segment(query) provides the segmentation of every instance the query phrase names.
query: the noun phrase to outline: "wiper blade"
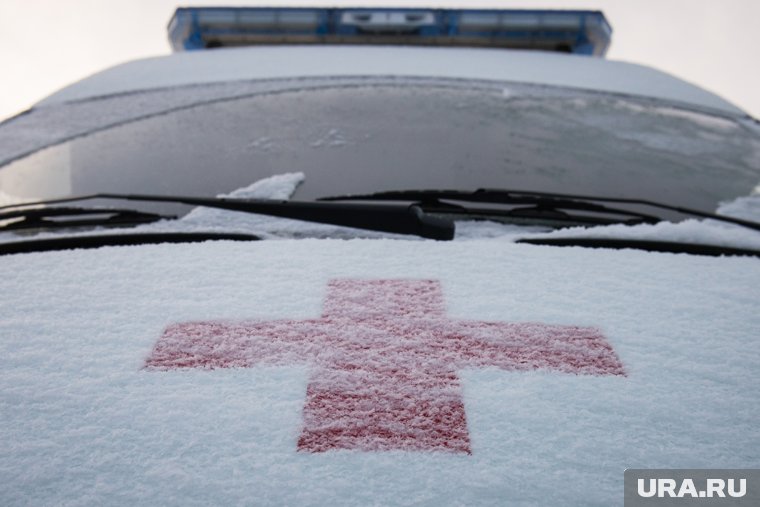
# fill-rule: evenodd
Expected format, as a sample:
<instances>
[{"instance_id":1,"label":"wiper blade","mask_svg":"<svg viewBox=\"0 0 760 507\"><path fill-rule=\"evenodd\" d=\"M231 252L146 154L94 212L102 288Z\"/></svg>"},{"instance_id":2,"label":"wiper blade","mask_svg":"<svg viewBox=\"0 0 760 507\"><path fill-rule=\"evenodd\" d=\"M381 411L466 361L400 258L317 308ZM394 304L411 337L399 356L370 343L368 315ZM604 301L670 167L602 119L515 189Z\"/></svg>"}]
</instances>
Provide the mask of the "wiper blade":
<instances>
[{"instance_id":1,"label":"wiper blade","mask_svg":"<svg viewBox=\"0 0 760 507\"><path fill-rule=\"evenodd\" d=\"M425 238L441 240L451 240L454 236L454 223L449 220L428 215L417 205L399 205L383 204L264 200L260 199L207 198L199 197L100 193L75 197L3 206L0 210L30 206L58 204L93 199L111 199L148 202L165 202L192 205L306 221L390 233L416 235Z\"/></svg>"},{"instance_id":2,"label":"wiper blade","mask_svg":"<svg viewBox=\"0 0 760 507\"><path fill-rule=\"evenodd\" d=\"M253 241L261 239L254 235L204 232L174 233L166 232L157 233L138 233L80 236L69 236L32 240L28 240L5 243L0 243L0 256L13 254L78 249L90 249L108 246L130 246L150 244L179 243L187 243L224 240L231 241Z\"/></svg>"},{"instance_id":3,"label":"wiper blade","mask_svg":"<svg viewBox=\"0 0 760 507\"><path fill-rule=\"evenodd\" d=\"M29 229L51 229L104 226L110 227L127 226L132 226L151 223L164 219L175 219L176 216L163 215L135 210L110 208L53 207L18 210L0 213L0 232ZM1 224L6 221L10 222Z\"/></svg>"},{"instance_id":4,"label":"wiper blade","mask_svg":"<svg viewBox=\"0 0 760 507\"><path fill-rule=\"evenodd\" d=\"M516 243L520 243L547 246L567 247L574 246L587 248L632 249L654 252L675 253L684 253L693 255L714 256L745 256L760 257L760 250L748 249L705 244L676 242L653 240L641 240L625 238L600 238L578 237L565 237L561 238L525 238L517 240Z\"/></svg>"},{"instance_id":5,"label":"wiper blade","mask_svg":"<svg viewBox=\"0 0 760 507\"><path fill-rule=\"evenodd\" d=\"M618 198L502 189L480 189L473 191L443 190L421 190L381 192L368 194L336 196L320 199L326 201L380 201L384 200L405 201L419 201L420 206L425 209L434 204L440 199L510 205L531 205L533 208L520 208L513 210L521 214L531 211L544 211L574 210L631 216L633 220L623 221L630 224L641 223L656 223L663 220L659 217L628 210L595 204L599 202L647 206L654 208L673 211L686 215L712 219L735 224L760 231L760 223L679 206L675 206L643 199ZM586 218L575 215L573 219Z\"/></svg>"}]
</instances>

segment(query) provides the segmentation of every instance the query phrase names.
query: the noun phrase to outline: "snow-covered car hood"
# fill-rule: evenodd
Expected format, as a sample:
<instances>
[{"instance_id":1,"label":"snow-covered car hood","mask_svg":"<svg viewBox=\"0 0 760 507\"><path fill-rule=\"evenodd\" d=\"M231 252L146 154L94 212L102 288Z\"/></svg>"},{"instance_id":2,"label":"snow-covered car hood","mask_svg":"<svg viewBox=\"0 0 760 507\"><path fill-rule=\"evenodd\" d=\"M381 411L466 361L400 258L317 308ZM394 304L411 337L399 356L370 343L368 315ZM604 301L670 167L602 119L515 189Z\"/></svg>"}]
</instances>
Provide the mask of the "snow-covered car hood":
<instances>
[{"instance_id":1,"label":"snow-covered car hood","mask_svg":"<svg viewBox=\"0 0 760 507\"><path fill-rule=\"evenodd\" d=\"M447 242L383 239L305 239L245 243L219 242L78 250L4 257L0 282L1 416L0 496L9 504L96 504L505 505L620 505L625 468L757 468L760 463L760 352L757 342L760 271L754 258L728 258L524 245L490 239ZM382 376L412 362L431 376ZM396 403L397 419L383 420L386 403ZM375 396L352 403L350 395L370 390Z\"/></svg>"}]
</instances>

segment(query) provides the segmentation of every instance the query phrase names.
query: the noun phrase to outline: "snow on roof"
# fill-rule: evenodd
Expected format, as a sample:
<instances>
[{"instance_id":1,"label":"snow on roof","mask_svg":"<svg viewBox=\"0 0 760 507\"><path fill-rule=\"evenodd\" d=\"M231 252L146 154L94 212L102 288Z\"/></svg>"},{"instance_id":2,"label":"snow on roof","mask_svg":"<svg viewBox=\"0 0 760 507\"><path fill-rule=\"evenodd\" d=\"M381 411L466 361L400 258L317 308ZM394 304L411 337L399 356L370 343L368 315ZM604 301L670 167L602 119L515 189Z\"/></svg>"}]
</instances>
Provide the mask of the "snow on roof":
<instances>
[{"instance_id":1,"label":"snow on roof","mask_svg":"<svg viewBox=\"0 0 760 507\"><path fill-rule=\"evenodd\" d=\"M359 46L324 47L314 46L279 46L271 47L239 48L175 54L125 63L95 74L57 92L41 101L38 106L157 88L206 83L217 83L238 80L338 76L404 76L456 78L509 81L569 87L661 99L731 115L746 115L742 110L714 94L660 71L639 65L571 55L524 51L464 48L373 47Z\"/></svg>"}]
</instances>

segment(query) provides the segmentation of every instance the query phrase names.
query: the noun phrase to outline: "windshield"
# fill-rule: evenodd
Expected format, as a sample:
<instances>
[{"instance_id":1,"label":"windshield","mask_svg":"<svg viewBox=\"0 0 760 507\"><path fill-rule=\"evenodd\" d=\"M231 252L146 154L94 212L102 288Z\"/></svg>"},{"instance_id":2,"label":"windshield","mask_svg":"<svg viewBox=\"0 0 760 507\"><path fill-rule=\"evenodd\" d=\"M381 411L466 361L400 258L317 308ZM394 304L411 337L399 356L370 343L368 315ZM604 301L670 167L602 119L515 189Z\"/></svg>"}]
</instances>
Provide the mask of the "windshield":
<instances>
[{"instance_id":1,"label":"windshield","mask_svg":"<svg viewBox=\"0 0 760 507\"><path fill-rule=\"evenodd\" d=\"M276 174L302 171L306 177L293 198L305 200L328 196L395 190L504 188L650 199L713 212L719 202L751 193L760 181L760 141L756 131L741 121L680 108L651 100L549 87L457 80L356 78L336 80L320 79L257 83L233 83L155 91L42 108L1 127L11 139L24 122L44 121L45 115L69 116L84 109L88 112L70 120L58 135L73 139L33 152L0 168L0 191L13 198L40 199L109 191L209 196L220 194Z\"/></svg>"}]
</instances>

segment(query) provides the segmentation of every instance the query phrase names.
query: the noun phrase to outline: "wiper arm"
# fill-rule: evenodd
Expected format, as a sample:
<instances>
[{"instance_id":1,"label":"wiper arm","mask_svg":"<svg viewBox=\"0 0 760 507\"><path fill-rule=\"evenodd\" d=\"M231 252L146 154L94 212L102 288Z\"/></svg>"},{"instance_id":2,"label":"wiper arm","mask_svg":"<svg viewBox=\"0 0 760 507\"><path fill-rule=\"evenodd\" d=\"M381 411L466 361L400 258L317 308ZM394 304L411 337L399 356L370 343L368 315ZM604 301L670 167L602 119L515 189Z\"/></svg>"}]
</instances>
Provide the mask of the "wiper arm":
<instances>
[{"instance_id":1,"label":"wiper arm","mask_svg":"<svg viewBox=\"0 0 760 507\"><path fill-rule=\"evenodd\" d=\"M499 216L520 219L537 219L541 220L602 225L617 223L635 224L642 223L656 223L660 221L659 217L633 211L609 207L591 202L552 197L547 195L530 195L505 191L480 189L475 191L437 190L390 191L368 194L339 196L322 198L321 201L375 201L415 201L426 211L438 213ZM490 209L477 209L445 203L441 200L471 202L517 206L508 210ZM624 218L602 218L591 214L617 215ZM591 213L586 215L568 214L567 210Z\"/></svg>"},{"instance_id":2,"label":"wiper arm","mask_svg":"<svg viewBox=\"0 0 760 507\"><path fill-rule=\"evenodd\" d=\"M54 229L80 227L106 226L111 227L140 225L154 222L164 219L175 219L176 216L162 215L135 210L107 208L53 207L48 208L33 208L0 213L0 223L11 219L10 222L0 225L0 232L27 229Z\"/></svg>"},{"instance_id":3,"label":"wiper arm","mask_svg":"<svg viewBox=\"0 0 760 507\"><path fill-rule=\"evenodd\" d=\"M639 205L677 212L686 215L702 217L739 225L760 231L760 223L679 206L674 206L658 202L642 199L619 198L500 189L479 189L474 191L436 190L389 191L370 194L335 196L321 199L325 201L372 200L405 200L420 201L421 207L427 208L426 203L434 203L440 199L512 205L533 205L534 208L511 210L521 212L531 210L572 210L627 215L634 218L630 223L656 223L662 221L660 217L596 204L598 202Z\"/></svg>"},{"instance_id":4,"label":"wiper arm","mask_svg":"<svg viewBox=\"0 0 760 507\"><path fill-rule=\"evenodd\" d=\"M101 193L83 196L4 206L0 210L30 206L58 204L93 199L111 199L148 202L167 202L273 216L277 217L391 233L415 235L425 238L441 240L451 240L454 236L454 225L452 221L428 215L417 205L402 205L355 203L287 201L251 199L213 198L176 196Z\"/></svg>"}]
</instances>

